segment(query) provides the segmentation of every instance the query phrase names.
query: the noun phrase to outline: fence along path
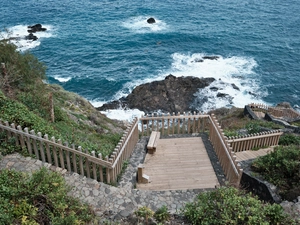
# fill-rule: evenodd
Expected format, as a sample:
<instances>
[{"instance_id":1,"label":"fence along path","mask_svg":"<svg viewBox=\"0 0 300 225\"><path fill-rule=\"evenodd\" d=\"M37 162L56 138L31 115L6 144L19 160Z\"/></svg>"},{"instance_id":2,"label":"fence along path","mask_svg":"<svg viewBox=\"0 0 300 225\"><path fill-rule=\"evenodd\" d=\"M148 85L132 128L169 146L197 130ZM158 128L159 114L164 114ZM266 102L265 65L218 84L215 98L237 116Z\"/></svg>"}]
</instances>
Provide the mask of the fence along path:
<instances>
[{"instance_id":1,"label":"fence along path","mask_svg":"<svg viewBox=\"0 0 300 225\"><path fill-rule=\"evenodd\" d=\"M300 118L300 113L297 111L291 108L275 107L268 106L263 104L258 104L252 103L248 105L253 109L259 109L264 110L268 112L274 116L277 117L284 117L293 119L297 119Z\"/></svg>"},{"instance_id":2,"label":"fence along path","mask_svg":"<svg viewBox=\"0 0 300 225\"><path fill-rule=\"evenodd\" d=\"M210 118L211 124L209 133L209 137L211 142L214 147L216 153L226 176L230 184L237 186L239 185L243 170L240 166L240 165L236 159L236 156L229 144L215 116L213 114L208 118Z\"/></svg>"},{"instance_id":3,"label":"fence along path","mask_svg":"<svg viewBox=\"0 0 300 225\"><path fill-rule=\"evenodd\" d=\"M103 160L101 153L97 154L93 151L83 150L79 145L76 150L74 143L69 148L68 143L63 143L59 138L56 142L55 136L50 139L46 133L42 138L42 134L38 131L37 135L34 130L28 131L28 128L24 128L24 132L21 127L14 124L9 125L9 123L0 121L0 130L6 133L7 139L14 138L16 146L26 150L30 155L34 155L37 159L51 164L54 166L63 168L70 172L74 172L87 177L103 182L111 183L116 182L117 176L121 173L123 164L130 156L138 139L138 121L136 118L127 129L116 147L110 156L106 156Z\"/></svg>"},{"instance_id":4,"label":"fence along path","mask_svg":"<svg viewBox=\"0 0 300 225\"><path fill-rule=\"evenodd\" d=\"M254 134L235 137L229 137L227 141L230 145L234 152L238 152L250 150L255 149L263 148L272 146L273 147L278 145L278 143L280 136L284 133L277 130L272 130L274 131L263 132Z\"/></svg>"},{"instance_id":5,"label":"fence along path","mask_svg":"<svg viewBox=\"0 0 300 225\"><path fill-rule=\"evenodd\" d=\"M141 123L141 136L150 136L151 131L160 131L162 136L172 135L177 134L187 134L204 132L204 130L208 128L208 115L192 113L187 113L179 114L181 113L175 114L176 113L170 114L171 113L160 115L154 114L142 116L140 119Z\"/></svg>"}]
</instances>

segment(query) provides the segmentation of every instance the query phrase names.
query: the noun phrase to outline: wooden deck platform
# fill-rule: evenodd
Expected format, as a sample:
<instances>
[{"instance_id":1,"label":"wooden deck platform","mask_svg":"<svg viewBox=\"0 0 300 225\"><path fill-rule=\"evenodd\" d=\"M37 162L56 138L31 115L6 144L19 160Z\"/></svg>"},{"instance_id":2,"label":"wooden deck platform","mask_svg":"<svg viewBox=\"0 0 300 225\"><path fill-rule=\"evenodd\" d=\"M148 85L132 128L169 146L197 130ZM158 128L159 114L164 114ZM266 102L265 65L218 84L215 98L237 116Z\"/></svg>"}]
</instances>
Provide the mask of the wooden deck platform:
<instances>
[{"instance_id":1,"label":"wooden deck platform","mask_svg":"<svg viewBox=\"0 0 300 225\"><path fill-rule=\"evenodd\" d=\"M159 138L155 154L147 154L144 163L144 169L143 173L150 177L150 183L144 184L137 184L137 189L148 190L181 190L192 189L213 188L219 184L218 180L212 166L201 137L193 137L189 138L182 138L160 139Z\"/></svg>"},{"instance_id":2,"label":"wooden deck platform","mask_svg":"<svg viewBox=\"0 0 300 225\"><path fill-rule=\"evenodd\" d=\"M260 156L262 156L266 155L270 152L273 151L273 148L270 147L270 148L261 149L256 151L252 150L247 151L237 152L235 153L237 158L237 161L243 161L256 158Z\"/></svg>"}]
</instances>

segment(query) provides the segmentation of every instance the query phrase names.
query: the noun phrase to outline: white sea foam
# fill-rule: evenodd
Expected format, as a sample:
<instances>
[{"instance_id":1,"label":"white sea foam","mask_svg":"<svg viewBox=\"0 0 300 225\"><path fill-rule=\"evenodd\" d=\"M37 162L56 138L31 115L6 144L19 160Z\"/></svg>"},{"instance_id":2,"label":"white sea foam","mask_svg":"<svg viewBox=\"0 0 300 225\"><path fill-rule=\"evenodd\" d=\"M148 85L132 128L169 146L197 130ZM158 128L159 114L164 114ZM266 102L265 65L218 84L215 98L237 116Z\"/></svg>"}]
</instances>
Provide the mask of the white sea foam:
<instances>
[{"instance_id":1,"label":"white sea foam","mask_svg":"<svg viewBox=\"0 0 300 225\"><path fill-rule=\"evenodd\" d=\"M11 43L15 44L17 47L19 51L25 51L36 47L40 45L43 38L49 38L53 36L53 27L50 25L43 25L43 27L48 29L46 31L38 32L34 33L34 34L38 39L34 41L32 40L25 40L25 35L26 37L29 33L26 31L28 30L27 25L17 25L7 29L7 31L1 32L0 35L0 39L5 39L12 38Z\"/></svg>"},{"instance_id":2,"label":"white sea foam","mask_svg":"<svg viewBox=\"0 0 300 225\"><path fill-rule=\"evenodd\" d=\"M53 78L57 80L62 83L68 82L68 81L72 79L72 77L68 77L54 76Z\"/></svg>"},{"instance_id":3,"label":"white sea foam","mask_svg":"<svg viewBox=\"0 0 300 225\"><path fill-rule=\"evenodd\" d=\"M208 54L201 53L189 55L190 54L184 54L176 53L172 55L173 61L171 67L167 70L154 76L141 80L135 80L135 82L128 82L123 87L113 98L113 100L126 96L137 86L141 84L151 82L157 80L163 80L167 75L171 74L178 77L185 76L192 76L202 78L212 77L216 79L210 86L200 90L195 95L197 98L194 105L199 111L207 112L212 109L223 107L229 107L233 106L238 107L244 107L244 105L252 102L261 103L266 103L262 100L262 97L266 96L267 92L261 85L259 76L254 70L258 63L251 57L237 57L239 56L227 57L217 56L217 59L204 59L202 58ZM224 97L220 97L221 94ZM217 96L219 92L219 97Z\"/></svg>"},{"instance_id":4,"label":"white sea foam","mask_svg":"<svg viewBox=\"0 0 300 225\"><path fill-rule=\"evenodd\" d=\"M264 103L261 98L266 95L266 91L260 86L260 82L258 74L253 71L257 65L256 61L252 58L248 57L225 57L220 56L216 59L202 59L206 54L199 54L187 55L176 53L173 56L172 68L170 72L175 76L192 76L201 78L204 77L212 77L216 79L210 86L200 90L196 95L197 99L195 106L198 110L205 112L215 108L235 106L238 107L244 107L245 104L253 102ZM224 97L220 97L221 94Z\"/></svg>"},{"instance_id":5,"label":"white sea foam","mask_svg":"<svg viewBox=\"0 0 300 225\"><path fill-rule=\"evenodd\" d=\"M159 32L167 29L168 28L167 24L163 21L155 17L152 18L154 18L156 22L152 24L149 24L147 21L148 17L149 18L153 16L137 16L139 17L134 17L130 18L126 21L121 24L126 28L131 30L137 33L146 33Z\"/></svg>"},{"instance_id":6,"label":"white sea foam","mask_svg":"<svg viewBox=\"0 0 300 225\"><path fill-rule=\"evenodd\" d=\"M95 107L100 107L106 103L108 102L104 101L100 101L97 99L92 99L94 100L89 100L90 103Z\"/></svg>"},{"instance_id":7,"label":"white sea foam","mask_svg":"<svg viewBox=\"0 0 300 225\"><path fill-rule=\"evenodd\" d=\"M101 113L105 114L108 118L113 119L127 121L133 121L134 118L139 118L144 115L144 112L137 109L131 109L127 110L121 109L117 109L113 110L101 111Z\"/></svg>"}]
</instances>

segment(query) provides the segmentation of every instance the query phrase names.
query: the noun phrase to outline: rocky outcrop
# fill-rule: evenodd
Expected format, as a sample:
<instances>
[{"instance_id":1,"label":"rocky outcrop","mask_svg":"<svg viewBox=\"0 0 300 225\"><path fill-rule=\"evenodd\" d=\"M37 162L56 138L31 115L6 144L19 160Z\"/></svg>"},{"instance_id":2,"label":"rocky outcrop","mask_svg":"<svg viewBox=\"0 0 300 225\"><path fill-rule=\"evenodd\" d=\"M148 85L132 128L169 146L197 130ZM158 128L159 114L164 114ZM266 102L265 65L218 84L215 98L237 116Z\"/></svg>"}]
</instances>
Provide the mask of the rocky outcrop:
<instances>
[{"instance_id":1,"label":"rocky outcrop","mask_svg":"<svg viewBox=\"0 0 300 225\"><path fill-rule=\"evenodd\" d=\"M42 27L42 25L40 24L36 24L32 26L28 26L29 29L28 30L27 29L28 33L33 33L41 31L46 31L47 29Z\"/></svg>"},{"instance_id":2,"label":"rocky outcrop","mask_svg":"<svg viewBox=\"0 0 300 225\"><path fill-rule=\"evenodd\" d=\"M136 108L147 113L153 112L154 111L161 110L164 112L182 112L195 111L191 106L195 98L194 94L201 88L204 88L211 84L216 79L212 78L202 78L202 79L195 77L176 77L172 75L168 75L164 80L160 81L155 81L151 83L148 83L137 86L128 96L117 101L112 102L105 104L97 109L101 111L109 109L115 109L120 107Z\"/></svg>"},{"instance_id":3,"label":"rocky outcrop","mask_svg":"<svg viewBox=\"0 0 300 225\"><path fill-rule=\"evenodd\" d=\"M156 23L155 19L151 17L152 18L147 19L147 23L151 24Z\"/></svg>"},{"instance_id":4,"label":"rocky outcrop","mask_svg":"<svg viewBox=\"0 0 300 225\"><path fill-rule=\"evenodd\" d=\"M39 38L31 33L29 35L25 36L25 39L28 40L33 40L34 41L38 39Z\"/></svg>"}]
</instances>

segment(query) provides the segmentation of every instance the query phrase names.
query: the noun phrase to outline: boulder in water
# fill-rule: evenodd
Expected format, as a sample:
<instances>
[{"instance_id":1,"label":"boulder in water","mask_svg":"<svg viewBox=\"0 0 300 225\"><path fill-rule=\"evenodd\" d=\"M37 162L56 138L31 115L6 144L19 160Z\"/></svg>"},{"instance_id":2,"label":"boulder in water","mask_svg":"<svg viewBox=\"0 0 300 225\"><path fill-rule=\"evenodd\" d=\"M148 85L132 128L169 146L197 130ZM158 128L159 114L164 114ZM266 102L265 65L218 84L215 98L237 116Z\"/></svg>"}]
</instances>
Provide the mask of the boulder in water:
<instances>
[{"instance_id":1,"label":"boulder in water","mask_svg":"<svg viewBox=\"0 0 300 225\"><path fill-rule=\"evenodd\" d=\"M147 23L151 24L156 23L155 19L151 17L152 18L147 19Z\"/></svg>"}]
</instances>

